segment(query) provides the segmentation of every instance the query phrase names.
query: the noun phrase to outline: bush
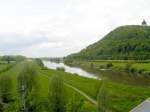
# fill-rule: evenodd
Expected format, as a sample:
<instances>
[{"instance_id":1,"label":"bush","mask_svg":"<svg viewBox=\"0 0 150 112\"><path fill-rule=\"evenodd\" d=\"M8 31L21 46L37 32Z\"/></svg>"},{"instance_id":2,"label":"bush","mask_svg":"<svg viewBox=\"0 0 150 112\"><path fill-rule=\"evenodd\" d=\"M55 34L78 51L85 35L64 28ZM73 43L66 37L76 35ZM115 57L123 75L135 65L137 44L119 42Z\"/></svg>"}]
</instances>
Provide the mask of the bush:
<instances>
[{"instance_id":1,"label":"bush","mask_svg":"<svg viewBox=\"0 0 150 112\"><path fill-rule=\"evenodd\" d=\"M124 68L125 71L129 72L132 66L132 64L130 63L126 63L125 67Z\"/></svg>"},{"instance_id":2,"label":"bush","mask_svg":"<svg viewBox=\"0 0 150 112\"><path fill-rule=\"evenodd\" d=\"M55 75L52 79L50 85L49 94L50 108L52 112L65 112L66 110L66 98L64 84L62 77L59 75Z\"/></svg>"},{"instance_id":3,"label":"bush","mask_svg":"<svg viewBox=\"0 0 150 112\"><path fill-rule=\"evenodd\" d=\"M0 112L3 112L4 110L4 105L1 101L0 103Z\"/></svg>"},{"instance_id":4,"label":"bush","mask_svg":"<svg viewBox=\"0 0 150 112\"><path fill-rule=\"evenodd\" d=\"M8 103L12 101L12 79L7 75L2 75L0 79L0 96L3 103Z\"/></svg>"},{"instance_id":5,"label":"bush","mask_svg":"<svg viewBox=\"0 0 150 112\"><path fill-rule=\"evenodd\" d=\"M106 65L106 69L107 68L113 67L113 64L111 63L107 63Z\"/></svg>"},{"instance_id":6,"label":"bush","mask_svg":"<svg viewBox=\"0 0 150 112\"><path fill-rule=\"evenodd\" d=\"M104 69L106 67L104 65L100 65L99 68L100 69Z\"/></svg>"},{"instance_id":7,"label":"bush","mask_svg":"<svg viewBox=\"0 0 150 112\"><path fill-rule=\"evenodd\" d=\"M80 76L76 73L72 74L78 76Z\"/></svg>"},{"instance_id":8,"label":"bush","mask_svg":"<svg viewBox=\"0 0 150 112\"><path fill-rule=\"evenodd\" d=\"M5 72L9 70L14 66L16 65L14 64L9 64L8 66L1 70L0 69L0 73L1 73Z\"/></svg>"},{"instance_id":9,"label":"bush","mask_svg":"<svg viewBox=\"0 0 150 112\"><path fill-rule=\"evenodd\" d=\"M107 89L104 81L106 80L104 80L103 79L102 84L99 91L97 98L98 104L98 112L108 112L110 108L110 97L108 89Z\"/></svg>"},{"instance_id":10,"label":"bush","mask_svg":"<svg viewBox=\"0 0 150 112\"><path fill-rule=\"evenodd\" d=\"M94 68L94 64L92 62L90 65L90 68Z\"/></svg>"},{"instance_id":11,"label":"bush","mask_svg":"<svg viewBox=\"0 0 150 112\"><path fill-rule=\"evenodd\" d=\"M31 65L34 63L27 63L24 67L20 74L19 73L18 80L18 90L20 94L20 97L24 97L25 98L20 100L24 100L23 103L24 101L27 109L29 109L26 111L35 112L36 111L38 107L36 102L38 91L38 87L39 87L37 79L37 73L35 67L34 69L34 65Z\"/></svg>"},{"instance_id":12,"label":"bush","mask_svg":"<svg viewBox=\"0 0 150 112\"><path fill-rule=\"evenodd\" d=\"M66 112L82 112L82 108L84 104L84 100L77 94L76 93L74 94L73 95L70 101L69 102L67 108L68 106L67 110L69 110Z\"/></svg>"},{"instance_id":13,"label":"bush","mask_svg":"<svg viewBox=\"0 0 150 112\"><path fill-rule=\"evenodd\" d=\"M138 72L140 74L141 74L146 70L142 69L139 69Z\"/></svg>"},{"instance_id":14,"label":"bush","mask_svg":"<svg viewBox=\"0 0 150 112\"><path fill-rule=\"evenodd\" d=\"M56 70L61 71L65 71L65 68L63 67L57 67Z\"/></svg>"},{"instance_id":15,"label":"bush","mask_svg":"<svg viewBox=\"0 0 150 112\"><path fill-rule=\"evenodd\" d=\"M137 69L136 68L132 68L131 67L130 72L133 73L137 72Z\"/></svg>"},{"instance_id":16,"label":"bush","mask_svg":"<svg viewBox=\"0 0 150 112\"><path fill-rule=\"evenodd\" d=\"M44 68L44 65L41 59L37 58L36 61L38 65L42 68Z\"/></svg>"}]
</instances>

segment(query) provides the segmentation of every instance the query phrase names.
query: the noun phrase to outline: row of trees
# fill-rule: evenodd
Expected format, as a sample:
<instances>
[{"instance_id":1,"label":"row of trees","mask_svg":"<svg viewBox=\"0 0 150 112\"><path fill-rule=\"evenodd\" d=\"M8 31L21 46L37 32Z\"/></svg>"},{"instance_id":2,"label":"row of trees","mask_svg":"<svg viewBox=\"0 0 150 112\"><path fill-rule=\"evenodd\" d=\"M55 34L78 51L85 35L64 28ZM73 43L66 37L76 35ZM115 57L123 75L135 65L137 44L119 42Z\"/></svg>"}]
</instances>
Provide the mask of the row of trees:
<instances>
[{"instance_id":1,"label":"row of trees","mask_svg":"<svg viewBox=\"0 0 150 112\"><path fill-rule=\"evenodd\" d=\"M44 99L40 97L39 90L39 85L37 77L37 73L35 69L32 65L27 64L23 69L19 75L18 78L18 85L17 89L18 93L16 99L15 94L13 88L12 77L9 75L2 75L0 78L0 112L39 112L43 111L54 112L84 112L83 108L84 102L85 101L81 98L76 94L75 94L70 98L68 100L67 94L63 80L63 78L59 75L54 75L54 76L50 81L50 83L48 97ZM109 95L104 83L103 82L100 90L98 94L98 112L107 112L109 109Z\"/></svg>"}]
</instances>

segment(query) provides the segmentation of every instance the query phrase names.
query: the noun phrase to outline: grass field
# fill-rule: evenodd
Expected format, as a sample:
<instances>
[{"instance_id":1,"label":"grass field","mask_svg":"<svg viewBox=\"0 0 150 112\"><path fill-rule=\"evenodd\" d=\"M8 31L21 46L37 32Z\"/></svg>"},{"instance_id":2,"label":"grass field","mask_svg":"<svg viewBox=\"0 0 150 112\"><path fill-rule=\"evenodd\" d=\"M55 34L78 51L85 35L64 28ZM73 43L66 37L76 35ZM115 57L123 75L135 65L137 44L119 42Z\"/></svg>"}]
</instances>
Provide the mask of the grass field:
<instances>
[{"instance_id":1,"label":"grass field","mask_svg":"<svg viewBox=\"0 0 150 112\"><path fill-rule=\"evenodd\" d=\"M77 88L85 93L94 99L97 100L97 94L101 85L101 80L92 79L79 76L67 73L62 71L50 70L51 69L44 70L39 67L35 62L36 61L24 61L19 63L7 71L3 73L0 74L0 76L5 75L9 75L13 80L13 94L12 94L15 100L16 101L12 103L10 108L9 110L11 111L5 111L8 112L16 112L15 108L16 109L18 108L19 100L19 95L17 89L17 78L19 74L23 68L25 63L29 63L36 68L36 69L38 73L37 78L38 76L39 88L37 102L42 102L43 108L48 102L48 93L50 82L51 77L57 74L63 76L65 82ZM110 96L111 105L110 105L112 112L127 112L133 108L141 102L145 100L146 98L150 97L150 88L148 87L141 87L133 86L125 84L122 84L106 80L106 87L108 88ZM68 100L71 99L74 94L78 94L76 95L80 98L78 99L83 99L85 103L84 104L81 112L96 112L96 105L94 105L91 103L85 98L77 92L72 89L68 87L66 87L67 95L68 96L67 98ZM39 112L48 112L46 109L42 108L43 109Z\"/></svg>"},{"instance_id":2,"label":"grass field","mask_svg":"<svg viewBox=\"0 0 150 112\"><path fill-rule=\"evenodd\" d=\"M47 71L45 73L45 69L44 72L35 62L35 61L30 62L26 61L24 61L19 63L9 70L5 72L1 73L2 74L0 76L5 75L9 75L13 80L13 90L12 95L14 100L15 98L15 102L12 104L11 105L8 111L12 112L16 112L19 104L19 96L17 86L17 78L23 68L25 64L25 63L29 63L36 68L36 69L38 73L37 78L38 76L39 85L38 98L37 102L43 102L42 105L46 105L47 107L48 99L48 92L51 79L52 76L56 74L59 74L59 72L55 72L55 73ZM95 112L96 110L96 109L95 105L92 104L88 101L82 96L75 91L67 87L66 86L67 96L68 101L71 99L74 94L78 96L80 98L78 99L83 99L85 103L84 104L82 110L82 112L86 111L87 112L93 112L91 111ZM40 112L46 112L46 110L42 109L44 110L40 110ZM45 77L46 74L49 78Z\"/></svg>"},{"instance_id":3,"label":"grass field","mask_svg":"<svg viewBox=\"0 0 150 112\"><path fill-rule=\"evenodd\" d=\"M106 84L111 96L111 107L113 111L114 112L127 112L150 96L150 88L148 87L143 87L131 86L124 84L117 83L109 81L107 81ZM62 74L64 77L65 81L74 86L78 88L86 93L95 99L97 98L97 94L100 86L102 82L94 79L84 78L79 76L71 75L70 74L59 71L51 70L47 70L43 72L48 72L50 74Z\"/></svg>"}]
</instances>

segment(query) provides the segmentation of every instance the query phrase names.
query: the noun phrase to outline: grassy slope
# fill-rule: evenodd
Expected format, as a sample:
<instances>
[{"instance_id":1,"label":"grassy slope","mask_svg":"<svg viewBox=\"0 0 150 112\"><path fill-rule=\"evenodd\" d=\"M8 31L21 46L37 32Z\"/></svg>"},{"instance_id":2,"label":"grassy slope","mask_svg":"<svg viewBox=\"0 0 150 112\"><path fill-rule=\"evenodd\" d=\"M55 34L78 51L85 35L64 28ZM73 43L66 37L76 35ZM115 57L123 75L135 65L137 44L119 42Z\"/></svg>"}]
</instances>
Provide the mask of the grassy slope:
<instances>
[{"instance_id":1,"label":"grassy slope","mask_svg":"<svg viewBox=\"0 0 150 112\"><path fill-rule=\"evenodd\" d=\"M113 112L127 112L150 96L150 88L146 87L139 87L126 85L124 84L116 83L109 81L106 83L108 88L111 95L112 103L111 107L113 110ZM62 74L64 77L65 81L69 83L83 91L88 94L95 99L96 99L98 89L100 85L100 81L94 79L84 78L79 76L71 75L70 74L59 71L51 70L46 70L43 72L47 72L49 74Z\"/></svg>"},{"instance_id":2,"label":"grassy slope","mask_svg":"<svg viewBox=\"0 0 150 112\"><path fill-rule=\"evenodd\" d=\"M50 83L50 79L49 80L46 76L45 78L44 75L50 76L48 77L51 78L53 75L58 74L57 72L53 73L49 72L44 73L42 69L41 71L41 68L34 62L29 62L25 61L20 63L19 63L14 67L9 70L8 71L1 74L0 75L0 76L5 75L9 75L13 80L13 91L12 95L17 102L15 103L17 103L19 99L18 99L19 97L17 89L17 77L21 71L24 66L25 62L26 63L34 64L33 65L37 70L38 74L39 86L39 99L37 100L43 100L43 101L45 100L46 101L48 97L48 92ZM96 111L96 107L92 104L87 101L84 97L80 96L81 95L71 89L67 87L66 88L68 98L68 102L70 98L75 94L77 94L80 98L85 100L85 103L83 109L84 112L94 112Z\"/></svg>"},{"instance_id":3,"label":"grassy slope","mask_svg":"<svg viewBox=\"0 0 150 112\"><path fill-rule=\"evenodd\" d=\"M123 84L116 83L108 81L107 84L107 88L108 86L112 99L111 107L113 111L114 112L127 112L144 100L150 96L150 88L142 87L131 86ZM38 71L38 76L40 84L40 89L39 93L41 98L47 97L48 91L49 79L41 75L46 75L50 77L56 74L63 75L65 81L70 84L83 91L95 99L96 99L98 89L100 85L100 81L93 79L85 78L60 71L52 70L41 70L35 63L34 65ZM17 92L16 90L17 80L17 76L21 70L25 62L20 62L22 63L19 63L14 67L8 71L0 75L10 75L13 79L14 91L14 95L15 97ZM96 107L95 107L88 102L86 100L86 104L84 105L85 111L83 112L92 112L92 110L94 110L93 112L96 110ZM68 88L67 88L69 97L71 97L74 92L72 89Z\"/></svg>"}]
</instances>

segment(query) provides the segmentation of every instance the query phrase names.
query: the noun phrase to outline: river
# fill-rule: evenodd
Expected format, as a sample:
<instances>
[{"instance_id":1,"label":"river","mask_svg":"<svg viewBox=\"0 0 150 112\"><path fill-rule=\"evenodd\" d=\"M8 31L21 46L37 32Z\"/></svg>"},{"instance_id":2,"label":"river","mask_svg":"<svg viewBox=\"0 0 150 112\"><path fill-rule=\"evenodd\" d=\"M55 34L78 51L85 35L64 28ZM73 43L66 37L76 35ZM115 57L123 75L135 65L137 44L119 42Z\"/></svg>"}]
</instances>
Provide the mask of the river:
<instances>
[{"instance_id":1,"label":"river","mask_svg":"<svg viewBox=\"0 0 150 112\"><path fill-rule=\"evenodd\" d=\"M45 67L46 66L48 68L53 69L57 69L57 67L62 67L66 70L64 71L70 73L74 74L78 74L80 76L91 78L98 79L100 78L94 74L90 73L86 71L81 68L77 67L72 67L65 64L61 62L59 63L54 62L50 61L43 61Z\"/></svg>"}]
</instances>

